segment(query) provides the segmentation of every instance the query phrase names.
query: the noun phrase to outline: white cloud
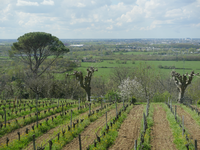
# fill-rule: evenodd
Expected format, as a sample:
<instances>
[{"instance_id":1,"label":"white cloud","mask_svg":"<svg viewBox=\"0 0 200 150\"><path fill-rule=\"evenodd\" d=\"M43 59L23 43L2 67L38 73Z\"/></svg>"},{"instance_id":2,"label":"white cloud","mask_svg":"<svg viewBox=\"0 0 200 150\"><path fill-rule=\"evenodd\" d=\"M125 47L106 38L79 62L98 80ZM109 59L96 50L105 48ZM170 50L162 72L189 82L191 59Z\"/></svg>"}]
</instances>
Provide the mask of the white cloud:
<instances>
[{"instance_id":1,"label":"white cloud","mask_svg":"<svg viewBox=\"0 0 200 150\"><path fill-rule=\"evenodd\" d=\"M122 22L120 23L127 22L127 23L130 22L137 21L141 19L142 17L143 19L142 14L144 13L142 8L137 6L134 6L131 11L127 12L125 13L127 14L122 14L121 17L117 18L117 21Z\"/></svg>"},{"instance_id":2,"label":"white cloud","mask_svg":"<svg viewBox=\"0 0 200 150\"><path fill-rule=\"evenodd\" d=\"M39 6L38 2L33 2L22 0L17 0L17 4L15 5L20 6Z\"/></svg>"},{"instance_id":3,"label":"white cloud","mask_svg":"<svg viewBox=\"0 0 200 150\"><path fill-rule=\"evenodd\" d=\"M54 1L52 0L45 0L40 4L47 5L54 5Z\"/></svg>"},{"instance_id":4,"label":"white cloud","mask_svg":"<svg viewBox=\"0 0 200 150\"><path fill-rule=\"evenodd\" d=\"M114 29L113 28L113 26L111 25L105 29L110 30Z\"/></svg>"},{"instance_id":5,"label":"white cloud","mask_svg":"<svg viewBox=\"0 0 200 150\"><path fill-rule=\"evenodd\" d=\"M77 2L77 7L85 7L86 5L80 2L78 4Z\"/></svg>"},{"instance_id":6,"label":"white cloud","mask_svg":"<svg viewBox=\"0 0 200 150\"><path fill-rule=\"evenodd\" d=\"M0 35L0 39L5 36L13 36L18 37L26 32L35 31L45 31L55 33L64 38L66 36L76 38L75 35L79 38L87 36L88 37L92 36L93 37L114 37L124 35L124 37L131 37L134 35L139 37L153 34L151 37L155 36L154 31L163 31L156 34L159 35L170 35L174 36L185 35L185 37L189 37L188 33L197 35L200 31L194 33L192 30L196 29L200 29L199 21L200 19L200 0L169 0L165 1L161 0L56 0L0 0L0 33L6 33ZM175 32L178 28L180 32ZM36 7L27 7L29 6L38 6ZM187 33L184 29L187 29ZM78 34L74 34L75 31Z\"/></svg>"}]
</instances>

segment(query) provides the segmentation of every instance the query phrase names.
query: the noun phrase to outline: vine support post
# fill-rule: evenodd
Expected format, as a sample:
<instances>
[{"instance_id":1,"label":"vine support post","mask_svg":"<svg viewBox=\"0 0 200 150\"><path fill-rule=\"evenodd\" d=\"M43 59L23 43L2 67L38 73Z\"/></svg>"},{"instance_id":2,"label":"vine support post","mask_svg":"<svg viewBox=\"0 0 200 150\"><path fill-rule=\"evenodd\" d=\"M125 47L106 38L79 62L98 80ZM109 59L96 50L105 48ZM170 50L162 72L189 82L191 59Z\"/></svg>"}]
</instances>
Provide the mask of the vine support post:
<instances>
[{"instance_id":1,"label":"vine support post","mask_svg":"<svg viewBox=\"0 0 200 150\"><path fill-rule=\"evenodd\" d=\"M175 106L175 120L177 120L176 114L177 108L176 104Z\"/></svg>"},{"instance_id":2,"label":"vine support post","mask_svg":"<svg viewBox=\"0 0 200 150\"><path fill-rule=\"evenodd\" d=\"M91 103L89 103L89 115L91 115Z\"/></svg>"},{"instance_id":3,"label":"vine support post","mask_svg":"<svg viewBox=\"0 0 200 150\"><path fill-rule=\"evenodd\" d=\"M117 99L115 95L115 97L116 109L116 118L118 114L117 109Z\"/></svg>"},{"instance_id":4,"label":"vine support post","mask_svg":"<svg viewBox=\"0 0 200 150\"><path fill-rule=\"evenodd\" d=\"M38 127L38 101L39 95L40 94L36 93L36 115L37 125L37 129Z\"/></svg>"},{"instance_id":5,"label":"vine support post","mask_svg":"<svg viewBox=\"0 0 200 150\"><path fill-rule=\"evenodd\" d=\"M81 139L81 135L79 133L79 150L82 150Z\"/></svg>"},{"instance_id":6,"label":"vine support post","mask_svg":"<svg viewBox=\"0 0 200 150\"><path fill-rule=\"evenodd\" d=\"M79 99L79 111L80 109L80 97Z\"/></svg>"},{"instance_id":7,"label":"vine support post","mask_svg":"<svg viewBox=\"0 0 200 150\"><path fill-rule=\"evenodd\" d=\"M195 138L195 150L199 150L197 148L197 140Z\"/></svg>"},{"instance_id":8,"label":"vine support post","mask_svg":"<svg viewBox=\"0 0 200 150\"><path fill-rule=\"evenodd\" d=\"M35 133L33 136L33 150L36 150L35 143Z\"/></svg>"},{"instance_id":9,"label":"vine support post","mask_svg":"<svg viewBox=\"0 0 200 150\"><path fill-rule=\"evenodd\" d=\"M71 115L70 124L70 128L72 128L72 109L71 111Z\"/></svg>"},{"instance_id":10,"label":"vine support post","mask_svg":"<svg viewBox=\"0 0 200 150\"><path fill-rule=\"evenodd\" d=\"M106 129L108 129L107 122L107 110L106 113Z\"/></svg>"},{"instance_id":11,"label":"vine support post","mask_svg":"<svg viewBox=\"0 0 200 150\"><path fill-rule=\"evenodd\" d=\"M135 140L134 150L137 150L137 140Z\"/></svg>"},{"instance_id":12,"label":"vine support post","mask_svg":"<svg viewBox=\"0 0 200 150\"><path fill-rule=\"evenodd\" d=\"M4 106L3 108L5 117L4 118L5 128L6 126L6 110Z\"/></svg>"},{"instance_id":13,"label":"vine support post","mask_svg":"<svg viewBox=\"0 0 200 150\"><path fill-rule=\"evenodd\" d=\"M145 113L143 113L143 121L144 119L143 127L144 133L146 129L146 120Z\"/></svg>"},{"instance_id":14,"label":"vine support post","mask_svg":"<svg viewBox=\"0 0 200 150\"><path fill-rule=\"evenodd\" d=\"M182 135L184 135L184 116L182 116Z\"/></svg>"}]
</instances>

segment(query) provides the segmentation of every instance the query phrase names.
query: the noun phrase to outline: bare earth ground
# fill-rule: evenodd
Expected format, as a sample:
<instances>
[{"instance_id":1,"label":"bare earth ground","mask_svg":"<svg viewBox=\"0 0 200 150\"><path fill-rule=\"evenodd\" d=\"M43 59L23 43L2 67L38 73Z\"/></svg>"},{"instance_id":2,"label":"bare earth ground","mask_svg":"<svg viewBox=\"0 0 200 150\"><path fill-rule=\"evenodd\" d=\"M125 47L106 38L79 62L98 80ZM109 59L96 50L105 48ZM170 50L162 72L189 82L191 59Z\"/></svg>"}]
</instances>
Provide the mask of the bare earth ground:
<instances>
[{"instance_id":1,"label":"bare earth ground","mask_svg":"<svg viewBox=\"0 0 200 150\"><path fill-rule=\"evenodd\" d=\"M155 108L154 113L154 117L153 115L154 124L151 133L151 145L152 145L151 149L154 150L176 150L176 147L174 143L173 142L173 135L167 119L166 117L166 113L163 108L159 105L154 105Z\"/></svg>"},{"instance_id":2,"label":"bare earth ground","mask_svg":"<svg viewBox=\"0 0 200 150\"><path fill-rule=\"evenodd\" d=\"M106 120L105 113L103 116L98 119L94 122L92 123L86 128L85 129L81 134L81 139L82 149L85 150L89 145L93 143L96 138L96 132L99 136L99 134L103 126L105 126ZM78 150L79 148L79 139L78 137L74 139L68 144L64 147L63 146L63 150ZM107 113L107 119L108 121L116 115L116 109L113 109ZM122 106L122 104L118 104L118 111Z\"/></svg>"},{"instance_id":3,"label":"bare earth ground","mask_svg":"<svg viewBox=\"0 0 200 150\"><path fill-rule=\"evenodd\" d=\"M36 122L35 122L33 123L32 123L21 128L17 129L12 132L7 134L0 138L0 146L2 143L6 143L6 139L8 136L9 140L9 143L16 139L18 139L18 135L17 132L20 132L22 135L22 133L25 134L26 128L31 129L33 128L31 128L34 124L36 129ZM44 121L45 121L46 118L49 118L50 120L50 117L54 117L56 115L58 116L60 113L56 113L58 114L55 114L47 117L39 121L38 120L38 124ZM78 107L71 109L73 110L78 109L76 108Z\"/></svg>"},{"instance_id":4,"label":"bare earth ground","mask_svg":"<svg viewBox=\"0 0 200 150\"><path fill-rule=\"evenodd\" d=\"M192 119L191 115L185 111L184 110L182 107L178 106L177 107L177 111L178 115L182 118L183 115L184 117L184 126L186 129L190 134L191 135L190 138L192 138L193 142L196 138L197 142L198 150L200 150L200 127L196 122L194 119Z\"/></svg>"},{"instance_id":5,"label":"bare earth ground","mask_svg":"<svg viewBox=\"0 0 200 150\"><path fill-rule=\"evenodd\" d=\"M121 126L120 130L119 128L118 136L116 140L114 145L109 149L111 150L129 150L133 148L134 146L134 142L138 137L140 133L141 122L143 114L144 106L142 105L136 105L130 112L128 115L128 116Z\"/></svg>"},{"instance_id":6,"label":"bare earth ground","mask_svg":"<svg viewBox=\"0 0 200 150\"><path fill-rule=\"evenodd\" d=\"M41 144L49 141L54 135L52 135L56 132L57 134L60 130L65 129L66 129L69 124L70 126L70 121L68 124L64 124L57 126L57 127L50 130L46 133L36 139L35 144L36 142L36 147L39 146L41 146ZM83 116L88 115L89 111L90 110L86 111L87 112L81 114L72 120L76 119L83 118ZM27 148L24 149L26 150L33 150L33 143L32 143L30 144L29 144ZM95 111L101 107L100 105L99 107L92 109Z\"/></svg>"}]
</instances>

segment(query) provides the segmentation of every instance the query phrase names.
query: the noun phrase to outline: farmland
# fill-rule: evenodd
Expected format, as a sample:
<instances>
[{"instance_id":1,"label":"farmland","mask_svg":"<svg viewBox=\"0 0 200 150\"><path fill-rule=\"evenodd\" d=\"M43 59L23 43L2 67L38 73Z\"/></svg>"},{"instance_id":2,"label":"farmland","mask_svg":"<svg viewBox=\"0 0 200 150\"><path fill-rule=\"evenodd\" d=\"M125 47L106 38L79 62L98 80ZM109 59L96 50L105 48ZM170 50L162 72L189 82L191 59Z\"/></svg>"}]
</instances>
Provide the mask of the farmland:
<instances>
[{"instance_id":1,"label":"farmland","mask_svg":"<svg viewBox=\"0 0 200 150\"><path fill-rule=\"evenodd\" d=\"M1 128L6 133L1 133L0 142L0 149L4 150L11 149L18 149L31 150L35 148L49 150L61 149L63 150L68 149L75 150L80 148L85 149L108 149L112 150L117 149L124 149L129 150L137 148L138 149L154 149L158 150L163 149L172 149L183 150L188 148L195 149L195 139L199 144L200 120L198 114L200 111L199 107L188 105L169 103L151 103L150 105L142 104L132 104L126 101L122 102L109 101L101 103L93 102L91 104L78 101L66 100L55 100L51 101L47 100L40 100L41 105L47 104L47 107L40 111L38 115L39 117L38 128L37 125L37 121L33 119L34 109L26 115L25 120L20 117L16 116L15 123L19 125L19 128L12 129L10 133L12 126L12 119L7 118L6 123L2 119ZM19 102L18 109L21 109L22 104L28 104L26 99ZM44 111L52 113L47 116L43 115ZM1 105L6 106L4 101L1 101ZM27 123L26 118L33 121ZM11 109L15 109L15 106L10 105ZM8 103L15 103L11 99ZM52 108L56 110L55 115ZM22 122L26 122L23 126ZM184 115L184 122L182 118Z\"/></svg>"},{"instance_id":2,"label":"farmland","mask_svg":"<svg viewBox=\"0 0 200 150\"><path fill-rule=\"evenodd\" d=\"M30 65L24 63L10 52L9 57L4 55L11 45L6 45L1 53L0 78L0 98L0 150L33 150L75 150L80 149L93 150L97 149L102 150L108 149L113 150L121 149L128 150L148 150L175 149L180 150L195 149L200 149L200 120L199 116L200 112L199 103L199 76L197 73L200 69L199 63L200 56L197 52L198 45L186 44L165 45L159 44L151 46L150 44L140 43L125 43L121 44L113 42L103 43L106 41L90 42L86 41L85 46L81 47L70 47L70 52L59 56L54 62L55 55L48 56L38 69L36 75L32 77ZM184 99L186 103L177 103L177 95L180 94L171 75L172 70L177 72L175 73L185 74L183 78L195 77L186 83L190 83L186 90ZM187 49L182 49L181 46L187 46ZM40 77L37 73L43 73ZM193 69L195 73L190 74ZM92 101L87 101L89 97Z\"/></svg>"},{"instance_id":3,"label":"farmland","mask_svg":"<svg viewBox=\"0 0 200 150\"><path fill-rule=\"evenodd\" d=\"M161 65L164 67L165 66L175 66L177 71L178 72L182 74L187 72L191 72L193 69L195 72L199 72L200 70L200 68L199 61L184 61L186 62L180 61L135 61L135 62L133 65L131 61L127 61L126 64L119 64L114 61L110 61L112 60L108 61L105 61L101 62L91 63L85 62L81 63L81 67L80 67L75 70L84 70L81 68L87 68L92 66L98 68L98 72L94 75L97 76L102 76L106 78L108 78L109 74L111 73L113 68L118 67L129 67L133 69L134 71L134 68L139 66L139 64L145 62L149 65L155 68L157 72L161 72L161 73L169 75L171 73L172 69L159 69L158 66Z\"/></svg>"}]
</instances>

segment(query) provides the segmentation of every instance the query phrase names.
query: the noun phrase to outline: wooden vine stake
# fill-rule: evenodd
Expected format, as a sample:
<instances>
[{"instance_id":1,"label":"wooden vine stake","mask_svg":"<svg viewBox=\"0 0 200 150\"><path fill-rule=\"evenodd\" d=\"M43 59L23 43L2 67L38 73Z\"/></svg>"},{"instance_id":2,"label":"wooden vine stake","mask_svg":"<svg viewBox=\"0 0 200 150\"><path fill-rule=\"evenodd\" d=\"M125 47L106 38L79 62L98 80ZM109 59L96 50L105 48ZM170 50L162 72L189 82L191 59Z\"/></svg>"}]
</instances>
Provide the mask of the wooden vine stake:
<instances>
[{"instance_id":1,"label":"wooden vine stake","mask_svg":"<svg viewBox=\"0 0 200 150\"><path fill-rule=\"evenodd\" d=\"M106 113L106 130L108 128L107 123L107 110Z\"/></svg>"},{"instance_id":2,"label":"wooden vine stake","mask_svg":"<svg viewBox=\"0 0 200 150\"><path fill-rule=\"evenodd\" d=\"M6 110L4 106L3 108L5 116L4 120L5 126L6 128Z\"/></svg>"},{"instance_id":3,"label":"wooden vine stake","mask_svg":"<svg viewBox=\"0 0 200 150\"><path fill-rule=\"evenodd\" d=\"M91 103L89 103L89 115L91 115Z\"/></svg>"},{"instance_id":4,"label":"wooden vine stake","mask_svg":"<svg viewBox=\"0 0 200 150\"><path fill-rule=\"evenodd\" d=\"M175 106L175 120L177 120L176 114L177 108L176 104Z\"/></svg>"},{"instance_id":5,"label":"wooden vine stake","mask_svg":"<svg viewBox=\"0 0 200 150\"><path fill-rule=\"evenodd\" d=\"M182 135L184 135L184 116L182 116Z\"/></svg>"},{"instance_id":6,"label":"wooden vine stake","mask_svg":"<svg viewBox=\"0 0 200 150\"><path fill-rule=\"evenodd\" d=\"M82 150L81 139L81 135L79 133L79 150Z\"/></svg>"},{"instance_id":7,"label":"wooden vine stake","mask_svg":"<svg viewBox=\"0 0 200 150\"><path fill-rule=\"evenodd\" d=\"M72 128L72 109L71 111L71 117L70 124L70 128Z\"/></svg>"},{"instance_id":8,"label":"wooden vine stake","mask_svg":"<svg viewBox=\"0 0 200 150\"><path fill-rule=\"evenodd\" d=\"M79 99L79 111L80 109L80 97Z\"/></svg>"},{"instance_id":9,"label":"wooden vine stake","mask_svg":"<svg viewBox=\"0 0 200 150\"><path fill-rule=\"evenodd\" d=\"M137 150L137 140L135 140L134 150Z\"/></svg>"},{"instance_id":10,"label":"wooden vine stake","mask_svg":"<svg viewBox=\"0 0 200 150\"><path fill-rule=\"evenodd\" d=\"M146 129L146 122L145 113L143 113L143 117L144 121L143 128L144 132Z\"/></svg>"},{"instance_id":11,"label":"wooden vine stake","mask_svg":"<svg viewBox=\"0 0 200 150\"><path fill-rule=\"evenodd\" d=\"M197 140L195 138L195 150L199 150L197 148Z\"/></svg>"},{"instance_id":12,"label":"wooden vine stake","mask_svg":"<svg viewBox=\"0 0 200 150\"><path fill-rule=\"evenodd\" d=\"M35 135L33 135L33 149L36 150L35 143Z\"/></svg>"},{"instance_id":13,"label":"wooden vine stake","mask_svg":"<svg viewBox=\"0 0 200 150\"><path fill-rule=\"evenodd\" d=\"M116 109L116 118L118 114L117 109L117 99L115 95L115 97Z\"/></svg>"}]
</instances>

